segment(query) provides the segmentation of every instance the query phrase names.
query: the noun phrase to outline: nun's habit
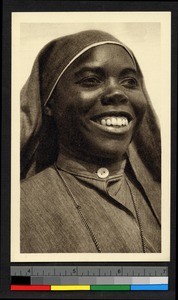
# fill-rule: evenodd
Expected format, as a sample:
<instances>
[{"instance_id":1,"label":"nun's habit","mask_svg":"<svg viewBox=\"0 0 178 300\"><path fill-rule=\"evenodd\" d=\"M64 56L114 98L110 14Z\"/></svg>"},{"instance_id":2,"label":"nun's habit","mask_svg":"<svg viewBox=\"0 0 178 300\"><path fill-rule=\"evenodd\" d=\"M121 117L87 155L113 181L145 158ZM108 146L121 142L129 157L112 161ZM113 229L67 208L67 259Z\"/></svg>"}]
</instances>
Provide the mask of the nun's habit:
<instances>
[{"instance_id":1,"label":"nun's habit","mask_svg":"<svg viewBox=\"0 0 178 300\"><path fill-rule=\"evenodd\" d=\"M76 34L63 37L55 40L46 45L39 54L35 62L30 76L21 93L21 176L22 180L21 189L21 242L20 247L22 253L32 253L89 252L109 252L122 253L161 252L161 234L160 225L161 221L160 168L160 134L158 122L145 87L141 70L132 52L124 45L110 34L99 31L85 31ZM103 178L98 170L94 170L90 165L79 160L73 160L69 154L60 153L57 141L57 129L53 119L45 114L45 108L55 88L66 69L86 51L103 44L114 44L123 47L131 57L134 62L141 77L142 89L147 102L146 111L137 132L129 146L127 157L120 170L116 170L115 175Z\"/></svg>"}]
</instances>

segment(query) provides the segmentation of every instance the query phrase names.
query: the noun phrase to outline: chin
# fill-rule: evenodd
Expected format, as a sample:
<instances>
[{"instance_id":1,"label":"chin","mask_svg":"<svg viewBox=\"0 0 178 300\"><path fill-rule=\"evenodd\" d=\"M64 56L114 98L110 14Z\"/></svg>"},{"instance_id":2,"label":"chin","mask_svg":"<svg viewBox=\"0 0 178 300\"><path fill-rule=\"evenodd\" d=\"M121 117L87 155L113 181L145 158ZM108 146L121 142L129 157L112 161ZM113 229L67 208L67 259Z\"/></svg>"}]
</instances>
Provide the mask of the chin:
<instances>
[{"instance_id":1,"label":"chin","mask_svg":"<svg viewBox=\"0 0 178 300\"><path fill-rule=\"evenodd\" d=\"M99 145L93 145L93 147L89 149L88 147L88 155L89 153L91 157L92 156L105 159L117 160L122 159L122 157L126 154L129 144L129 143L122 145L119 144L121 143L116 143L108 142L108 144L102 147L101 148L101 144Z\"/></svg>"}]
</instances>

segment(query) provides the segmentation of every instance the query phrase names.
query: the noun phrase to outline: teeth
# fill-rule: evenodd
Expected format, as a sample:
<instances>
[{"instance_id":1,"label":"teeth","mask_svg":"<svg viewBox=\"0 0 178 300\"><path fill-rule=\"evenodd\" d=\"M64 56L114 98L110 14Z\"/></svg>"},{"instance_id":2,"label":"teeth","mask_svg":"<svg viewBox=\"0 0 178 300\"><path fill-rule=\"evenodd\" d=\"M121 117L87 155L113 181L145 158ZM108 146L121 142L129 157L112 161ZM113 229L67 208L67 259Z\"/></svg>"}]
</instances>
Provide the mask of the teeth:
<instances>
[{"instance_id":1,"label":"teeth","mask_svg":"<svg viewBox=\"0 0 178 300\"><path fill-rule=\"evenodd\" d=\"M117 119L113 117L111 119L111 124L114 126L118 125L117 124Z\"/></svg>"},{"instance_id":2,"label":"teeth","mask_svg":"<svg viewBox=\"0 0 178 300\"><path fill-rule=\"evenodd\" d=\"M99 121L100 124L106 126L127 126L129 122L127 118L125 117L109 117L105 118L104 120L104 118Z\"/></svg>"},{"instance_id":3,"label":"teeth","mask_svg":"<svg viewBox=\"0 0 178 300\"><path fill-rule=\"evenodd\" d=\"M117 123L118 121L118 126L122 126L122 120L124 119L118 118Z\"/></svg>"},{"instance_id":4,"label":"teeth","mask_svg":"<svg viewBox=\"0 0 178 300\"><path fill-rule=\"evenodd\" d=\"M109 126L112 124L112 120L108 118L106 121L106 125Z\"/></svg>"},{"instance_id":5,"label":"teeth","mask_svg":"<svg viewBox=\"0 0 178 300\"><path fill-rule=\"evenodd\" d=\"M101 120L101 125L106 125L106 120L104 119Z\"/></svg>"}]
</instances>

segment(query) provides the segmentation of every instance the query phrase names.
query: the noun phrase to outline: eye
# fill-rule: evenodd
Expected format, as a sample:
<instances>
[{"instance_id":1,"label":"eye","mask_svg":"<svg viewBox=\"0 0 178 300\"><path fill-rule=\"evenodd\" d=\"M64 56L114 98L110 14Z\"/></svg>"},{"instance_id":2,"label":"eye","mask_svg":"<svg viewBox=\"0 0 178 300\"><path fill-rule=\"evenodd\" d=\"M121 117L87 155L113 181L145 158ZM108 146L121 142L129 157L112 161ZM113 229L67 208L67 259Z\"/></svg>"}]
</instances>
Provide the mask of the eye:
<instances>
[{"instance_id":1,"label":"eye","mask_svg":"<svg viewBox=\"0 0 178 300\"><path fill-rule=\"evenodd\" d=\"M137 80L137 79L130 77L128 78L126 78L121 81L121 83L124 87L133 89L138 87L139 85L138 81Z\"/></svg>"},{"instance_id":2,"label":"eye","mask_svg":"<svg viewBox=\"0 0 178 300\"><path fill-rule=\"evenodd\" d=\"M79 84L84 87L91 87L98 86L101 82L101 81L98 77L92 76L87 77L83 78L76 83Z\"/></svg>"}]
</instances>

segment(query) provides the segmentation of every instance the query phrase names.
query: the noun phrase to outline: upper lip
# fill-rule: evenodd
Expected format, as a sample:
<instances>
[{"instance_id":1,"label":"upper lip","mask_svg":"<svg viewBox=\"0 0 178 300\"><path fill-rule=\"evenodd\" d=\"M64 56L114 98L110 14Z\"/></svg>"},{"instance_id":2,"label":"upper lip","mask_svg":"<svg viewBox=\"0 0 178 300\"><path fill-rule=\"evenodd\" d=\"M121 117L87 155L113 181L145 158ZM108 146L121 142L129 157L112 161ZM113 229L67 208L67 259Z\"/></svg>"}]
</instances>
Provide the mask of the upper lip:
<instances>
[{"instance_id":1,"label":"upper lip","mask_svg":"<svg viewBox=\"0 0 178 300\"><path fill-rule=\"evenodd\" d=\"M104 112L100 114L96 115L92 117L91 118L92 121L97 121L95 120L101 119L107 117L117 116L116 117L122 116L127 118L129 122L134 119L134 117L131 113L127 111L122 110L120 111L110 111Z\"/></svg>"}]
</instances>

